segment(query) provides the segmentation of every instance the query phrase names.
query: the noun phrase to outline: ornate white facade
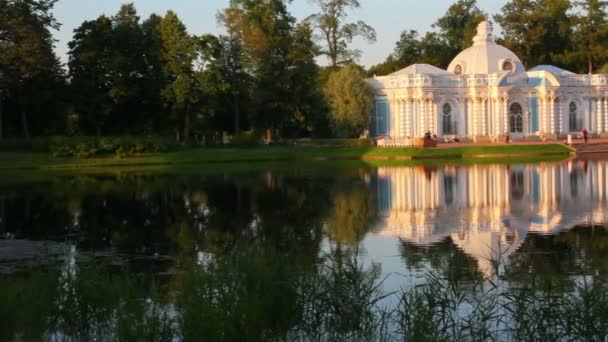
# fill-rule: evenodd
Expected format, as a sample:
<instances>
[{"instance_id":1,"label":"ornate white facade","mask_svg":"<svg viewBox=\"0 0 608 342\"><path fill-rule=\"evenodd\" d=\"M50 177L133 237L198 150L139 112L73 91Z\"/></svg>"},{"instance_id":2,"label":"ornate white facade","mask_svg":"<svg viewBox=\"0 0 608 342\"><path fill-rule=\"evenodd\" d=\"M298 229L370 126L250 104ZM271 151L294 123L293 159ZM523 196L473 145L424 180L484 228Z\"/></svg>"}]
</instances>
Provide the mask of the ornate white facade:
<instances>
[{"instance_id":1,"label":"ornate white facade","mask_svg":"<svg viewBox=\"0 0 608 342\"><path fill-rule=\"evenodd\" d=\"M457 137L462 140L483 141L500 140L508 132L511 139L562 139L564 134L578 133L584 128L596 135L608 135L608 74L580 75L552 66L540 65L527 71L517 55L494 42L492 23L482 22L474 39L474 45L460 53L445 70L426 64L414 64L387 76L375 77L370 80L376 92L375 112L371 132L373 136L385 135L396 138L407 138L422 137L428 131L440 137Z\"/></svg>"}]
</instances>

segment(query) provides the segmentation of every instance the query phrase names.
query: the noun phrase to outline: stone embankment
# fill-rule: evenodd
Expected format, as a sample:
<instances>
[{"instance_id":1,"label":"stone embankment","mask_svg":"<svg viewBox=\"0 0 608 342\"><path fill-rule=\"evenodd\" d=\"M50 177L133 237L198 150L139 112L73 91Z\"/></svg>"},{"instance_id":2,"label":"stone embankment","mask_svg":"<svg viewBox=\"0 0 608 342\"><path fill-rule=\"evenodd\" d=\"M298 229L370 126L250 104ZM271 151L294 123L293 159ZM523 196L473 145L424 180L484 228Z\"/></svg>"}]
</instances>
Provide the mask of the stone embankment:
<instances>
[{"instance_id":1,"label":"stone embankment","mask_svg":"<svg viewBox=\"0 0 608 342\"><path fill-rule=\"evenodd\" d=\"M574 143L572 147L576 150L576 155L596 154L601 153L608 154L608 139L593 139L588 141L588 143L578 142Z\"/></svg>"}]
</instances>

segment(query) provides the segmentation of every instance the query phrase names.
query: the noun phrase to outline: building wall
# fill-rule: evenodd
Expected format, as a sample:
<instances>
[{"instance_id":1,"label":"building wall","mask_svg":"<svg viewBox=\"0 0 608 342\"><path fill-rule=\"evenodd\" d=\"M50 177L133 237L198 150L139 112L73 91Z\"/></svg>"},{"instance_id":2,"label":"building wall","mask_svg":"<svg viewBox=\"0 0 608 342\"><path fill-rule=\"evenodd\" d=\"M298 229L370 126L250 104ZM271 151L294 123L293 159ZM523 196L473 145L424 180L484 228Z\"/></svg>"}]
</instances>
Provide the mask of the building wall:
<instances>
[{"instance_id":1,"label":"building wall","mask_svg":"<svg viewBox=\"0 0 608 342\"><path fill-rule=\"evenodd\" d=\"M395 138L422 137L428 131L441 137L448 134L443 134L443 107L446 103L451 106L456 135L461 138L471 138L485 137L491 139L502 138L507 131L514 140L534 136L551 139L563 138L565 134L579 133L582 128L598 134L608 134L608 75L593 82L594 78L588 78L589 84L580 85L571 80L569 85L560 85L555 77L539 76L537 71L534 77L526 78L524 83L510 84L493 76L461 78L443 75L433 78L427 75L425 79L420 75L376 78L372 83L376 89L377 95L376 110L371 131L373 136L388 135ZM518 103L522 109L522 133L511 130L510 113L513 103ZM570 103L575 103L577 108L577 124L572 125L570 121ZM383 109L386 102L388 113ZM494 87L493 82L500 85Z\"/></svg>"}]
</instances>

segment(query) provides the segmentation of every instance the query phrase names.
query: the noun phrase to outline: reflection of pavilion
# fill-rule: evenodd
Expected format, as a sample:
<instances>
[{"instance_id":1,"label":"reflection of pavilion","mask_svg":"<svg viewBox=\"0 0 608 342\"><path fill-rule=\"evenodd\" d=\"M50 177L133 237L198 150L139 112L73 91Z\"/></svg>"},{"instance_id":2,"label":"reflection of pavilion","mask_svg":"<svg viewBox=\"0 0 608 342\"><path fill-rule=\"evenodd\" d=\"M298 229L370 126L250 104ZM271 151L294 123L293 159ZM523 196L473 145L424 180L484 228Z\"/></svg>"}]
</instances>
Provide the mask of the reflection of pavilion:
<instances>
[{"instance_id":1,"label":"reflection of pavilion","mask_svg":"<svg viewBox=\"0 0 608 342\"><path fill-rule=\"evenodd\" d=\"M549 164L509 166L505 165L477 165L468 167L412 168L380 168L378 172L378 193L382 235L397 236L414 244L432 244L449 236L459 248L477 259L481 270L487 274L490 270L490 259L507 256L516 250L524 240L528 232L551 234L574 226L608 221L608 213L605 209L608 189L608 162L571 162L567 164Z\"/></svg>"}]
</instances>

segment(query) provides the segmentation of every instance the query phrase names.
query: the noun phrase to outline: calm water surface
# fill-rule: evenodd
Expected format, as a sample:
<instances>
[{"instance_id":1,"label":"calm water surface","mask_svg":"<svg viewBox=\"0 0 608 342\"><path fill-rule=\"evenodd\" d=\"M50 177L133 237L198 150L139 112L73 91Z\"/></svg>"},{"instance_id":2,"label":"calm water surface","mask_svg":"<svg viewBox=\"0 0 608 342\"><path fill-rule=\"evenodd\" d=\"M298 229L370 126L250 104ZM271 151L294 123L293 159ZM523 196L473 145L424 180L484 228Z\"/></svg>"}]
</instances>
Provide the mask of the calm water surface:
<instances>
[{"instance_id":1,"label":"calm water surface","mask_svg":"<svg viewBox=\"0 0 608 342\"><path fill-rule=\"evenodd\" d=\"M65 176L1 185L0 210L0 329L0 340L25 339L70 340L113 339L171 340L237 340L338 340L356 336L368 336L382 310L399 305L399 292L426 282L430 276L466 284L505 282L507 287L546 286L563 290L590 279L601 281L608 279L608 161L573 161L541 164L317 169L301 168L262 171L173 175L128 173L97 176ZM393 334L398 324L391 322L388 329Z\"/></svg>"}]
</instances>

